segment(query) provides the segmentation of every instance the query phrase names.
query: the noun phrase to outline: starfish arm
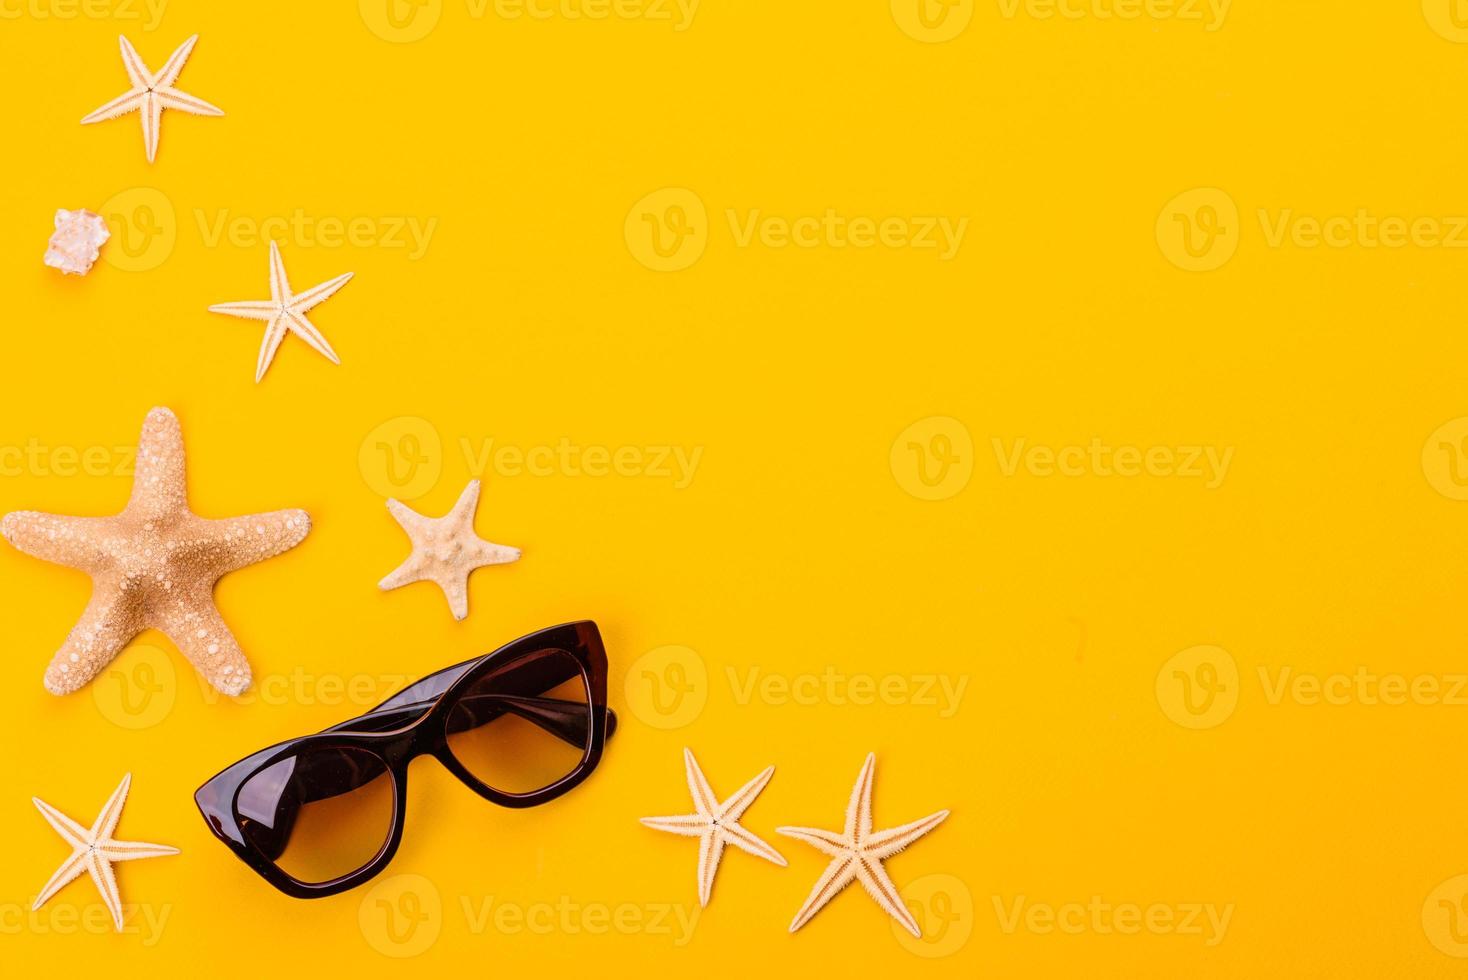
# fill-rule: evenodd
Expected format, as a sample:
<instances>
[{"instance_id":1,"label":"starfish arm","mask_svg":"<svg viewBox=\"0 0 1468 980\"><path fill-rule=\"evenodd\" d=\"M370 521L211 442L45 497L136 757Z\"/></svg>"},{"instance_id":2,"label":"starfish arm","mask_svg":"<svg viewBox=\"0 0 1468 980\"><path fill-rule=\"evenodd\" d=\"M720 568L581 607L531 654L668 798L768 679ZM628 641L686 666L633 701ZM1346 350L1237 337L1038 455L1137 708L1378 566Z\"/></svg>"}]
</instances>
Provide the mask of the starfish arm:
<instances>
[{"instance_id":1,"label":"starfish arm","mask_svg":"<svg viewBox=\"0 0 1468 980\"><path fill-rule=\"evenodd\" d=\"M807 922L828 902L851 882L855 876L854 862L849 856L832 861L813 888L805 903L796 914L789 928L790 933L796 932Z\"/></svg>"},{"instance_id":2,"label":"starfish arm","mask_svg":"<svg viewBox=\"0 0 1468 980\"><path fill-rule=\"evenodd\" d=\"M83 518L29 511L7 513L0 521L0 533L15 548L34 557L54 563L93 572L102 570L108 563L106 554L98 547L114 527L114 518Z\"/></svg>"},{"instance_id":3,"label":"starfish arm","mask_svg":"<svg viewBox=\"0 0 1468 980\"><path fill-rule=\"evenodd\" d=\"M89 852L86 861L87 868L96 885L104 903L110 912L118 932L123 931L123 918L121 897L111 865L96 852Z\"/></svg>"},{"instance_id":4,"label":"starfish arm","mask_svg":"<svg viewBox=\"0 0 1468 980\"><path fill-rule=\"evenodd\" d=\"M155 95L161 107L168 109L176 109L190 114L202 116L224 116L223 110L200 98L171 87L155 88Z\"/></svg>"},{"instance_id":5,"label":"starfish arm","mask_svg":"<svg viewBox=\"0 0 1468 980\"><path fill-rule=\"evenodd\" d=\"M161 119L163 108L155 92L149 91L143 94L140 111L147 161L152 164L156 158L161 126Z\"/></svg>"},{"instance_id":6,"label":"starfish arm","mask_svg":"<svg viewBox=\"0 0 1468 980\"><path fill-rule=\"evenodd\" d=\"M210 567L220 575L263 561L292 549L306 537L312 527L310 517L304 510L292 509L204 522L206 549L211 556Z\"/></svg>"},{"instance_id":7,"label":"starfish arm","mask_svg":"<svg viewBox=\"0 0 1468 980\"><path fill-rule=\"evenodd\" d=\"M777 833L802 841L831 856L838 856L851 851L848 841L833 833L815 828L793 827L777 827Z\"/></svg>"},{"instance_id":8,"label":"starfish arm","mask_svg":"<svg viewBox=\"0 0 1468 980\"><path fill-rule=\"evenodd\" d=\"M215 304L208 307L208 311L246 319L264 321L274 321L280 314L280 308L274 303L267 301L246 301Z\"/></svg>"},{"instance_id":9,"label":"starfish arm","mask_svg":"<svg viewBox=\"0 0 1468 980\"><path fill-rule=\"evenodd\" d=\"M181 428L177 416L168 408L154 408L146 416L139 444L132 493L127 511L157 518L187 511L185 458Z\"/></svg>"},{"instance_id":10,"label":"starfish arm","mask_svg":"<svg viewBox=\"0 0 1468 980\"><path fill-rule=\"evenodd\" d=\"M942 810L901 826L872 834L867 837L864 843L864 852L878 860L882 860L899 852L943 822L949 814L949 810Z\"/></svg>"},{"instance_id":11,"label":"starfish arm","mask_svg":"<svg viewBox=\"0 0 1468 980\"><path fill-rule=\"evenodd\" d=\"M732 823L725 822L720 824L721 831L728 842L751 854L769 861L784 868L788 863L785 858L769 844L736 822Z\"/></svg>"},{"instance_id":12,"label":"starfish arm","mask_svg":"<svg viewBox=\"0 0 1468 980\"><path fill-rule=\"evenodd\" d=\"M858 842L870 833L872 825L871 802L875 762L875 753L869 753L858 776L851 795L845 817L844 833L846 837Z\"/></svg>"},{"instance_id":13,"label":"starfish arm","mask_svg":"<svg viewBox=\"0 0 1468 980\"><path fill-rule=\"evenodd\" d=\"M153 77L131 43L125 36L119 36L119 46L122 59L131 84L138 89L149 89L153 83Z\"/></svg>"},{"instance_id":14,"label":"starfish arm","mask_svg":"<svg viewBox=\"0 0 1468 980\"><path fill-rule=\"evenodd\" d=\"M858 860L856 864L857 876L866 891L880 906L896 919L915 937L921 938L921 932L915 920L903 901L896 887L879 861Z\"/></svg>"},{"instance_id":15,"label":"starfish arm","mask_svg":"<svg viewBox=\"0 0 1468 980\"><path fill-rule=\"evenodd\" d=\"M427 576L418 557L415 553L379 582L380 590L389 591L411 584L425 580Z\"/></svg>"},{"instance_id":16,"label":"starfish arm","mask_svg":"<svg viewBox=\"0 0 1468 980\"><path fill-rule=\"evenodd\" d=\"M257 358L255 382L260 384L288 331L284 316L275 311L270 319L264 334Z\"/></svg>"},{"instance_id":17,"label":"starfish arm","mask_svg":"<svg viewBox=\"0 0 1468 980\"><path fill-rule=\"evenodd\" d=\"M452 615L456 621L462 621L467 618L469 610L467 590L468 582L468 574L458 574L447 570L425 576L441 587L450 606Z\"/></svg>"},{"instance_id":18,"label":"starfish arm","mask_svg":"<svg viewBox=\"0 0 1468 980\"><path fill-rule=\"evenodd\" d=\"M386 502L387 509L402 529L409 535L410 539L416 540L419 531L427 526L431 522L395 498L389 498Z\"/></svg>"},{"instance_id":19,"label":"starfish arm","mask_svg":"<svg viewBox=\"0 0 1468 980\"><path fill-rule=\"evenodd\" d=\"M288 307L294 312L302 314L319 305L336 293L349 281L353 278L354 274L349 272L322 283L300 294L293 296Z\"/></svg>"},{"instance_id":20,"label":"starfish arm","mask_svg":"<svg viewBox=\"0 0 1468 980\"><path fill-rule=\"evenodd\" d=\"M57 870L41 889L33 903L32 909L38 909L58 891L87 870L86 858L88 853L84 848L75 851Z\"/></svg>"},{"instance_id":21,"label":"starfish arm","mask_svg":"<svg viewBox=\"0 0 1468 980\"><path fill-rule=\"evenodd\" d=\"M52 659L44 675L44 686L51 693L61 695L71 693L81 688L103 670L142 629L135 606L126 593L99 594L94 587L93 595L82 615Z\"/></svg>"},{"instance_id":22,"label":"starfish arm","mask_svg":"<svg viewBox=\"0 0 1468 980\"><path fill-rule=\"evenodd\" d=\"M708 834L701 838L698 870L699 888L699 895L701 906L707 906L710 898L714 880L724 848L724 841L722 835Z\"/></svg>"},{"instance_id":23,"label":"starfish arm","mask_svg":"<svg viewBox=\"0 0 1468 980\"><path fill-rule=\"evenodd\" d=\"M683 836L701 836L707 833L711 825L709 819L699 814L639 818L641 823L647 827Z\"/></svg>"},{"instance_id":24,"label":"starfish arm","mask_svg":"<svg viewBox=\"0 0 1468 980\"><path fill-rule=\"evenodd\" d=\"M176 847L143 842L108 840L106 844L98 849L105 859L113 863L180 854Z\"/></svg>"},{"instance_id":25,"label":"starfish arm","mask_svg":"<svg viewBox=\"0 0 1468 980\"><path fill-rule=\"evenodd\" d=\"M697 811L701 815L712 817L716 814L718 805L716 797L712 789L697 763L691 749L685 747L684 754L685 768L688 787Z\"/></svg>"},{"instance_id":26,"label":"starfish arm","mask_svg":"<svg viewBox=\"0 0 1468 980\"><path fill-rule=\"evenodd\" d=\"M474 524L481 491L481 481L473 478L467 484L451 510L442 520L457 529L461 534L466 533L469 537L474 537Z\"/></svg>"},{"instance_id":27,"label":"starfish arm","mask_svg":"<svg viewBox=\"0 0 1468 980\"><path fill-rule=\"evenodd\" d=\"M733 794L730 798L719 805L718 816L724 821L737 821L759 795L774 775L775 767L770 765Z\"/></svg>"},{"instance_id":28,"label":"starfish arm","mask_svg":"<svg viewBox=\"0 0 1468 980\"><path fill-rule=\"evenodd\" d=\"M476 536L471 543L471 553L476 567L513 563L521 557L520 549L485 541Z\"/></svg>"},{"instance_id":29,"label":"starfish arm","mask_svg":"<svg viewBox=\"0 0 1468 980\"><path fill-rule=\"evenodd\" d=\"M143 97L146 93L146 89L132 89L107 103L85 116L81 120L81 124L87 125L116 118L138 109L142 106Z\"/></svg>"},{"instance_id":30,"label":"starfish arm","mask_svg":"<svg viewBox=\"0 0 1468 980\"><path fill-rule=\"evenodd\" d=\"M250 665L239 645L212 602L212 597L207 589L192 596L180 596L157 612L157 625L179 649L195 668L215 689L228 696L237 696L250 687L252 675Z\"/></svg>"},{"instance_id":31,"label":"starfish arm","mask_svg":"<svg viewBox=\"0 0 1468 980\"><path fill-rule=\"evenodd\" d=\"M33 797L32 802L50 825L74 848L85 848L88 844L87 830L52 806L37 798Z\"/></svg>"},{"instance_id":32,"label":"starfish arm","mask_svg":"<svg viewBox=\"0 0 1468 980\"><path fill-rule=\"evenodd\" d=\"M130 785L131 776L129 772L123 778L100 812L89 832L89 840L95 842L110 839L120 818Z\"/></svg>"},{"instance_id":33,"label":"starfish arm","mask_svg":"<svg viewBox=\"0 0 1468 980\"><path fill-rule=\"evenodd\" d=\"M163 66L151 80L153 88L167 88L174 85L199 38L197 34L190 37L177 47Z\"/></svg>"},{"instance_id":34,"label":"starfish arm","mask_svg":"<svg viewBox=\"0 0 1468 980\"><path fill-rule=\"evenodd\" d=\"M313 348L335 364L340 364L340 358L321 332L306 317L288 309L283 315L283 319L289 327L291 331L304 340Z\"/></svg>"},{"instance_id":35,"label":"starfish arm","mask_svg":"<svg viewBox=\"0 0 1468 980\"><path fill-rule=\"evenodd\" d=\"M292 295L278 244L273 238L270 243L269 260L269 271L271 296L276 305L283 308L288 304Z\"/></svg>"}]
</instances>

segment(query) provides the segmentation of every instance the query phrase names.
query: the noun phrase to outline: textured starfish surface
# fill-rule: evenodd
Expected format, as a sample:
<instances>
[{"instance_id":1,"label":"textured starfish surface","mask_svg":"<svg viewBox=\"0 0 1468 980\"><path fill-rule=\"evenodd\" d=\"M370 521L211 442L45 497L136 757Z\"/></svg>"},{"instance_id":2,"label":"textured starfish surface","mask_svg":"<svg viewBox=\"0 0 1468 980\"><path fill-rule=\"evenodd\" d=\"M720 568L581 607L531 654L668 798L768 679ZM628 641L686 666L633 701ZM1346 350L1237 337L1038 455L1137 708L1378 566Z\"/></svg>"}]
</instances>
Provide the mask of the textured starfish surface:
<instances>
[{"instance_id":1,"label":"textured starfish surface","mask_svg":"<svg viewBox=\"0 0 1468 980\"><path fill-rule=\"evenodd\" d=\"M652 828L686 836L699 837L698 885L700 904L707 907L720 860L725 846L730 844L782 867L788 862L768 844L739 824L739 818L758 796L774 775L774 766L768 767L748 782L725 801L719 802L690 749L685 748L684 755L688 786L697 812L686 815L642 818L641 823Z\"/></svg>"},{"instance_id":2,"label":"textured starfish surface","mask_svg":"<svg viewBox=\"0 0 1468 980\"><path fill-rule=\"evenodd\" d=\"M122 902L112 865L119 862L177 854L177 848L155 844L117 840L113 837L129 789L131 776L124 777L90 828L85 828L40 799L32 797L33 802L46 820L72 847L72 852L41 890L31 909L38 909L61 888L85 872L90 874L119 932L123 929Z\"/></svg>"},{"instance_id":3,"label":"textured starfish surface","mask_svg":"<svg viewBox=\"0 0 1468 980\"><path fill-rule=\"evenodd\" d=\"M167 408L155 408L146 416L139 445L132 494L122 514L108 517L70 517L31 512L13 512L0 519L0 532L15 547L33 556L87 572L94 582L89 604L46 671L45 687L56 695L74 692L94 677L142 630L155 627L167 635L207 681L224 694L237 695L250 686L250 666L213 603L213 586L222 575L286 551L304 539L311 526L305 511L291 510L218 520L197 517L187 506L184 449L178 418Z\"/></svg>"},{"instance_id":4,"label":"textured starfish surface","mask_svg":"<svg viewBox=\"0 0 1468 980\"><path fill-rule=\"evenodd\" d=\"M80 121L85 125L115 118L134 111L140 112L147 159L151 164L156 158L162 114L165 109L174 109L195 115L222 116L224 112L211 104L179 90L174 86L199 37L195 34L177 48L157 73L150 72L126 37L119 37L122 60L132 86L128 91L89 114Z\"/></svg>"},{"instance_id":5,"label":"textured starfish surface","mask_svg":"<svg viewBox=\"0 0 1468 980\"><path fill-rule=\"evenodd\" d=\"M848 802L843 833L800 827L779 827L776 832L804 841L831 857L831 861L791 923L790 931L794 932L806 923L831 899L854 880L858 880L876 902L915 936L921 937L921 931L881 863L933 829L950 814L946 809L895 828L876 832L872 830L871 797L874 778L875 754L868 754Z\"/></svg>"},{"instance_id":6,"label":"textured starfish surface","mask_svg":"<svg viewBox=\"0 0 1468 980\"><path fill-rule=\"evenodd\" d=\"M470 573L478 567L514 562L522 555L519 549L487 542L477 536L473 527L480 491L480 480L471 480L452 510L442 518L429 518L414 511L395 499L388 499L387 508L410 538L413 551L400 566L380 581L380 588L386 591L424 580L438 584L445 594L455 619L462 620L468 616L467 584Z\"/></svg>"},{"instance_id":7,"label":"textured starfish surface","mask_svg":"<svg viewBox=\"0 0 1468 980\"><path fill-rule=\"evenodd\" d=\"M291 290L277 243L273 239L270 244L269 270L271 299L267 301L252 301L217 304L208 308L212 312L266 322L267 326L257 360L255 379L257 383L262 379L286 334L294 333L335 364L340 364L340 359L323 335L305 316L307 312L335 294L353 277L353 273L345 273L298 294Z\"/></svg>"}]
</instances>

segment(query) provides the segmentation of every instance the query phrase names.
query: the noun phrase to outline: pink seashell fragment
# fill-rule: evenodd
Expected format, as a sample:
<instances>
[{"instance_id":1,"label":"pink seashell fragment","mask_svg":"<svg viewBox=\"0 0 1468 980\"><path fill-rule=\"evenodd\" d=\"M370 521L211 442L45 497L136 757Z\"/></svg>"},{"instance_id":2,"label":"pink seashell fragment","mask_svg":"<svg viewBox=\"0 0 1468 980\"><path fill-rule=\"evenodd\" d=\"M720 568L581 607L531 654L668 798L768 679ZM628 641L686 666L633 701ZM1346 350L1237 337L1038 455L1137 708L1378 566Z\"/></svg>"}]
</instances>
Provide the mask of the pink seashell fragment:
<instances>
[{"instance_id":1,"label":"pink seashell fragment","mask_svg":"<svg viewBox=\"0 0 1468 980\"><path fill-rule=\"evenodd\" d=\"M100 247L111 237L106 222L100 215L85 209L73 211L58 209L55 215L55 230L50 238L44 260L45 265L61 270L65 274L86 275L98 257Z\"/></svg>"}]
</instances>

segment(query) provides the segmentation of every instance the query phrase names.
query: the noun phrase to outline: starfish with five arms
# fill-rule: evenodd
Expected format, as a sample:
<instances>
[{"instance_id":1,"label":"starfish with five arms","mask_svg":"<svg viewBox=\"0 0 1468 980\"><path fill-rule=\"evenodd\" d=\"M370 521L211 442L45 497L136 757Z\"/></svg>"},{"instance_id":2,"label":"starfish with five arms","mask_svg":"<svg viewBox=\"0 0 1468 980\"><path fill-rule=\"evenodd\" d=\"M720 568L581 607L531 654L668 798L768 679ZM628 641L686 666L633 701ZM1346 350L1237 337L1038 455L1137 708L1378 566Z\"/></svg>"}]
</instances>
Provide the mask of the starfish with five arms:
<instances>
[{"instance_id":1,"label":"starfish with five arms","mask_svg":"<svg viewBox=\"0 0 1468 980\"><path fill-rule=\"evenodd\" d=\"M921 931L881 863L933 829L950 814L946 809L898 827L876 832L872 831L871 797L874 778L875 754L869 754L860 772L847 808L844 829L841 834L818 829L798 827L779 827L776 832L804 841L833 858L790 925L792 933L809 921L827 902L854 880L858 880L877 903L916 937L921 938Z\"/></svg>"},{"instance_id":2,"label":"starfish with five arms","mask_svg":"<svg viewBox=\"0 0 1468 980\"><path fill-rule=\"evenodd\" d=\"M199 36L193 35L177 48L157 73L151 73L126 37L119 36L122 60L132 86L130 90L84 117L81 122L85 125L115 118L133 111L140 111L147 161L155 162L163 109L174 109L201 116L223 116L223 111L208 102L178 90L174 86Z\"/></svg>"},{"instance_id":3,"label":"starfish with five arms","mask_svg":"<svg viewBox=\"0 0 1468 980\"><path fill-rule=\"evenodd\" d=\"M16 548L39 558L87 572L93 580L92 600L45 672L45 688L58 696L78 690L101 671L145 628L161 629L217 691L233 696L250 687L251 667L213 602L214 583L226 573L264 560L296 546L310 530L310 519L303 510L287 510L221 520L204 519L189 511L186 494L185 458L179 419L168 409L155 407L145 419L137 455L132 493L122 514L106 517L75 517L17 511L0 518L0 534Z\"/></svg>"},{"instance_id":4,"label":"starfish with five arms","mask_svg":"<svg viewBox=\"0 0 1468 980\"><path fill-rule=\"evenodd\" d=\"M447 598L454 618L461 621L468 616L467 582L472 571L482 566L515 562L522 555L519 549L491 543L478 537L473 527L480 491L480 481L476 479L468 484L452 510L442 518L429 518L414 511L394 498L387 501L388 510L411 539L412 552L400 566L381 580L378 586L385 591L424 580L432 581L441 587Z\"/></svg>"},{"instance_id":5,"label":"starfish with five arms","mask_svg":"<svg viewBox=\"0 0 1468 980\"><path fill-rule=\"evenodd\" d=\"M33 903L32 910L38 909L61 888L85 872L90 874L119 932L123 931L123 914L122 903L112 863L178 854L178 849L168 846L148 843L116 840L113 836L129 789L131 776L127 773L91 827L85 828L40 799L32 797L33 802L46 820L73 848L72 853L47 882Z\"/></svg>"},{"instance_id":6,"label":"starfish with five arms","mask_svg":"<svg viewBox=\"0 0 1468 980\"><path fill-rule=\"evenodd\" d=\"M773 776L774 766L767 767L724 802L719 802L690 750L685 747L684 754L688 785L696 810L695 814L642 818L640 822L649 827L684 836L695 836L700 838L698 873L699 898L702 906L708 905L715 876L725 846L730 844L782 867L788 866L786 859L765 842L739 824L739 818L758 796Z\"/></svg>"},{"instance_id":7,"label":"starfish with five arms","mask_svg":"<svg viewBox=\"0 0 1468 980\"><path fill-rule=\"evenodd\" d=\"M295 333L334 364L340 364L340 359L324 336L304 315L334 294L353 278L353 273L345 273L300 293L291 291L277 243L273 239L270 243L270 300L223 303L210 306L208 311L248 319L265 321L267 326L257 360L255 382L259 383L272 361L279 346L288 332Z\"/></svg>"}]
</instances>

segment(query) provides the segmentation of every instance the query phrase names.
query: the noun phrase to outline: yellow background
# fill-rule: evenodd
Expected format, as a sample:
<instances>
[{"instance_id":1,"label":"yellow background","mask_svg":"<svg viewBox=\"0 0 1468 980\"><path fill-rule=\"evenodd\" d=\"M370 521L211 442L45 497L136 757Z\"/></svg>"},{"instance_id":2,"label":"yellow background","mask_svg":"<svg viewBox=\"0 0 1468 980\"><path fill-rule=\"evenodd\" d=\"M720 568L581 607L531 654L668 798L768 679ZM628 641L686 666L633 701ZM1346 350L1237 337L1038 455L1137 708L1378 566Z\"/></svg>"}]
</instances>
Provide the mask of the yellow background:
<instances>
[{"instance_id":1,"label":"yellow background","mask_svg":"<svg viewBox=\"0 0 1468 980\"><path fill-rule=\"evenodd\" d=\"M155 30L124 0L5 0L0 27L7 109L0 271L6 330L0 445L41 448L0 480L0 508L111 514L129 493L125 474L63 475L68 450L132 445L148 407L168 404L183 419L194 510L215 517L300 505L316 524L300 548L224 580L217 596L262 685L239 706L208 694L163 637L147 634L87 691L53 699L40 676L89 594L85 576L0 548L0 713L10 734L0 770L0 962L12 967L257 977L268 971L374 976L412 967L641 977L652 972L1032 976L1460 975L1468 926L1461 704L1271 697L1266 678L1374 673L1451 681L1465 667L1462 610L1468 507L1450 469L1468 416L1468 350L1460 248L1271 239L1280 216L1430 219L1448 230L1468 209L1460 103L1468 55L1445 3L1234 2L1220 24L1206 9L1071 2L1076 17L964 0L929 34L903 2L703 2L690 23L623 16L535 19L455 0L395 6L411 42L388 26L383 3L168 3ZM540 627L584 616L602 624L622 727L593 779L554 805L523 813L488 806L430 761L414 766L405 843L379 885L306 905L277 894L211 838L190 799L200 782L254 749L340 721L397 684ZM850 888L793 937L785 929L825 862L776 825L839 827L851 781L874 750L878 827L950 807L948 822L888 864L930 928L928 943L903 943L868 897ZM472 577L470 619L456 625L432 585L381 594L374 583L407 553L382 497L417 462L414 507L442 514L473 475L486 479L478 530L526 556ZM119 935L74 924L97 900L84 878L32 916L28 902L67 852L28 801L33 793L87 824L126 771L135 777L120 833L179 846L181 856L122 866L122 894L167 924ZM639 815L686 812L685 744L724 794L769 763L779 770L745 822L790 858L788 870L730 853L691 936L649 922L668 903L696 912L695 844L639 827ZM209 304L267 296L265 219L299 213L315 221L369 219L356 246L276 228L294 286L358 275L312 317L343 357L337 368L289 337L261 386L251 382L260 325L208 314ZM223 120L165 114L158 163L146 164L136 115L86 128L76 120L126 88L115 36L126 32L153 68L192 32L202 35L179 86L224 108ZM968 219L957 254L912 247L781 247L735 234L753 208L765 215ZM1093 902L1231 908L1221 942L1208 935L1005 927L999 909ZM1221 482L1157 470L1128 478L1003 465L1019 439L1034 447L1209 447L1232 456ZM531 474L465 456L492 445L634 448L647 454L635 475ZM40 264L54 208L108 206L115 235L89 277L65 278ZM828 668L910 691L874 704L745 687L749 678L820 679ZM690 202L687 267L660 272L636 232ZM662 445L702 454L686 487L650 464ZM437 223L422 255L383 240L397 218ZM1177 685L1210 678L1223 665L1218 712L1194 713ZM933 675L967 685L951 712L914 693ZM581 909L537 932L511 923L545 904ZM1192 221L1219 231L1190 259L1174 237ZM593 906L642 924L591 934Z\"/></svg>"}]
</instances>

